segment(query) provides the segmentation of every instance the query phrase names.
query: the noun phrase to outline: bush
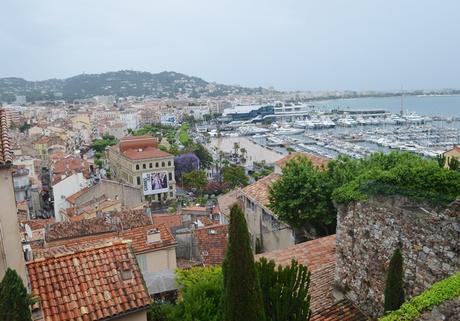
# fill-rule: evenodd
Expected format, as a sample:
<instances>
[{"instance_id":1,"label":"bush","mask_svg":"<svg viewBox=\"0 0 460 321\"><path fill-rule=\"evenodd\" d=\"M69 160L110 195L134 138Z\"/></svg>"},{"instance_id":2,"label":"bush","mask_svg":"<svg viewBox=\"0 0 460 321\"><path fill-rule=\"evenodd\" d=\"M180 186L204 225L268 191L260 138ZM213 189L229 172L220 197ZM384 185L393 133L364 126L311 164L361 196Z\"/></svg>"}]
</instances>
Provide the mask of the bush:
<instances>
[{"instance_id":1,"label":"bush","mask_svg":"<svg viewBox=\"0 0 460 321\"><path fill-rule=\"evenodd\" d=\"M180 289L181 296L176 305L153 303L150 308L149 313L149 321L220 321L221 317L222 305L221 307L223 289L222 272L220 267L199 267L186 270L176 270L176 280Z\"/></svg>"},{"instance_id":2,"label":"bush","mask_svg":"<svg viewBox=\"0 0 460 321\"><path fill-rule=\"evenodd\" d=\"M277 269L274 261L268 261L263 257L259 262L255 262L261 286L266 318L267 321L280 321L284 320L297 321L308 321L311 315L310 308L310 297L308 293L310 282L310 273L306 267L297 263L296 261L292 260L291 265L286 267L278 266Z\"/></svg>"}]
</instances>

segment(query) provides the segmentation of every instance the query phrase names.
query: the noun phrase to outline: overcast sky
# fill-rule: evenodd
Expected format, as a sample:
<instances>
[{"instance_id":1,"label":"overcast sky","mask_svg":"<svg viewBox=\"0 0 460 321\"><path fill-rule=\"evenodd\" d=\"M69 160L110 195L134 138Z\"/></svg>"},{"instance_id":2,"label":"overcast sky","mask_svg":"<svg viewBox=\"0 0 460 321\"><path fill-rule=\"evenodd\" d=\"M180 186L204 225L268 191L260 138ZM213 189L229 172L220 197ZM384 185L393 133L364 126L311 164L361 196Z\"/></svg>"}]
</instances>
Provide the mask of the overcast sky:
<instances>
[{"instance_id":1,"label":"overcast sky","mask_svg":"<svg viewBox=\"0 0 460 321\"><path fill-rule=\"evenodd\" d=\"M74 0L0 0L0 77L15 76L33 80L68 77L81 73L95 73L128 69L155 72L167 70L180 72L201 77L207 81L248 86L271 86L284 90L312 90L325 89L382 90L403 88L460 88L460 0L454 0L278 0Z\"/></svg>"}]
</instances>

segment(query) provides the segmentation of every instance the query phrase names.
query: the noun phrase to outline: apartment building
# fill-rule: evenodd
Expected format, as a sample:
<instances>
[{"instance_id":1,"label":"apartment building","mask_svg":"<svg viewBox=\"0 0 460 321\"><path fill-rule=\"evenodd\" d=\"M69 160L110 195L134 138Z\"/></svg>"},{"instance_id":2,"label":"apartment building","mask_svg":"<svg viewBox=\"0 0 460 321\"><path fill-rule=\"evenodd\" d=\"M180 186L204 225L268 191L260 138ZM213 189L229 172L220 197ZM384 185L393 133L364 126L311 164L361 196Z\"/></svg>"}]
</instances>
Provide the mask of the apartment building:
<instances>
[{"instance_id":1,"label":"apartment building","mask_svg":"<svg viewBox=\"0 0 460 321\"><path fill-rule=\"evenodd\" d=\"M145 135L143 136L129 136L121 139L119 144L112 146L108 148L108 160L110 169L113 177L118 180L135 187L139 187L143 196L154 202L162 202L176 198L176 184L174 174L174 156L159 149L157 140L151 136Z\"/></svg>"},{"instance_id":2,"label":"apartment building","mask_svg":"<svg viewBox=\"0 0 460 321\"><path fill-rule=\"evenodd\" d=\"M20 240L18 225L17 211L13 183L12 172L13 174L11 144L8 135L6 114L4 109L0 109L0 202L2 209L0 212L0 279L2 279L7 269L10 268L16 270L23 280L26 280L25 275L25 267L24 256Z\"/></svg>"}]
</instances>

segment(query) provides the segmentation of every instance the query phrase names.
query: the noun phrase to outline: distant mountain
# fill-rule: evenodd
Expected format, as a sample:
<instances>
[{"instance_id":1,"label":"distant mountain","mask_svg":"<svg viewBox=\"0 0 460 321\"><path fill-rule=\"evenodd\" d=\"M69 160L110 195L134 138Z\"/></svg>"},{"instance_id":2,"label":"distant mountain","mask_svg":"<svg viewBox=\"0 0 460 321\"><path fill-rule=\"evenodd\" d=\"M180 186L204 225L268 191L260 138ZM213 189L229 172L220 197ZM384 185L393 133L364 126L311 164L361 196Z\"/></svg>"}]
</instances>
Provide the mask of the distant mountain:
<instances>
[{"instance_id":1,"label":"distant mountain","mask_svg":"<svg viewBox=\"0 0 460 321\"><path fill-rule=\"evenodd\" d=\"M103 95L112 95L116 97L140 96L148 96L158 98L165 98L188 97L192 98L224 96L233 94L248 95L267 93L265 88L250 88L210 83L200 78L179 73L166 71L154 74L146 72L124 70L99 74L82 74L65 79L52 79L41 81L28 81L21 78L0 78L0 101L9 102L15 101L17 96L26 96L27 101L56 100L63 99L69 101Z\"/></svg>"}]
</instances>

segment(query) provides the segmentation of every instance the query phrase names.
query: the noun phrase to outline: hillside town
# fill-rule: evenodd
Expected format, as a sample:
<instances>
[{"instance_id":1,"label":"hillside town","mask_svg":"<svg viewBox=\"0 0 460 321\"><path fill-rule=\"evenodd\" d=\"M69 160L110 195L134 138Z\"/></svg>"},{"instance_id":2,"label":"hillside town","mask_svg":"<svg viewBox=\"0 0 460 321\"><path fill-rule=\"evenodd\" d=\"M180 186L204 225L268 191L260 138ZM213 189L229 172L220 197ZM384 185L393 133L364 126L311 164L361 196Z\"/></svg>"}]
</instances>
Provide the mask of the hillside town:
<instances>
[{"instance_id":1,"label":"hillside town","mask_svg":"<svg viewBox=\"0 0 460 321\"><path fill-rule=\"evenodd\" d=\"M186 303L187 293L183 273L197 273L206 279L206 273L219 273L222 263L231 261L233 217L239 209L247 226L248 244L253 262L264 262L264 258L287 269L293 261L308 270L308 299L305 303L310 320L373 320L385 315L387 298L386 287L388 268L396 249L402 253L404 302L422 295L438 282L451 278L456 285L454 295L421 310L416 320L459 320L460 225L460 148L456 143L457 135L445 136L442 141L453 144L433 159L407 152L375 153L358 157L326 155L322 153L289 148L274 148L250 138L222 116L232 103L224 99L200 101L119 99L111 96L99 96L88 100L71 103L5 103L0 112L1 227L1 278L14 269L31 295L35 298L30 308L32 320L163 320L164 306ZM388 158L387 162L399 163L400 169L417 173L416 165L431 175L443 175L450 185L429 186L430 193L422 194L417 187L386 179L380 182L391 184L392 192L388 192L388 186L368 185L367 190L345 190L353 177L365 177L367 169L377 165L378 157ZM274 123L287 127L279 120L249 125L270 132ZM197 311L190 310L194 320L204 320ZM360 166L361 173L350 168ZM334 179L329 183L322 183L323 179ZM370 193L362 197L356 193Z\"/></svg>"}]
</instances>

